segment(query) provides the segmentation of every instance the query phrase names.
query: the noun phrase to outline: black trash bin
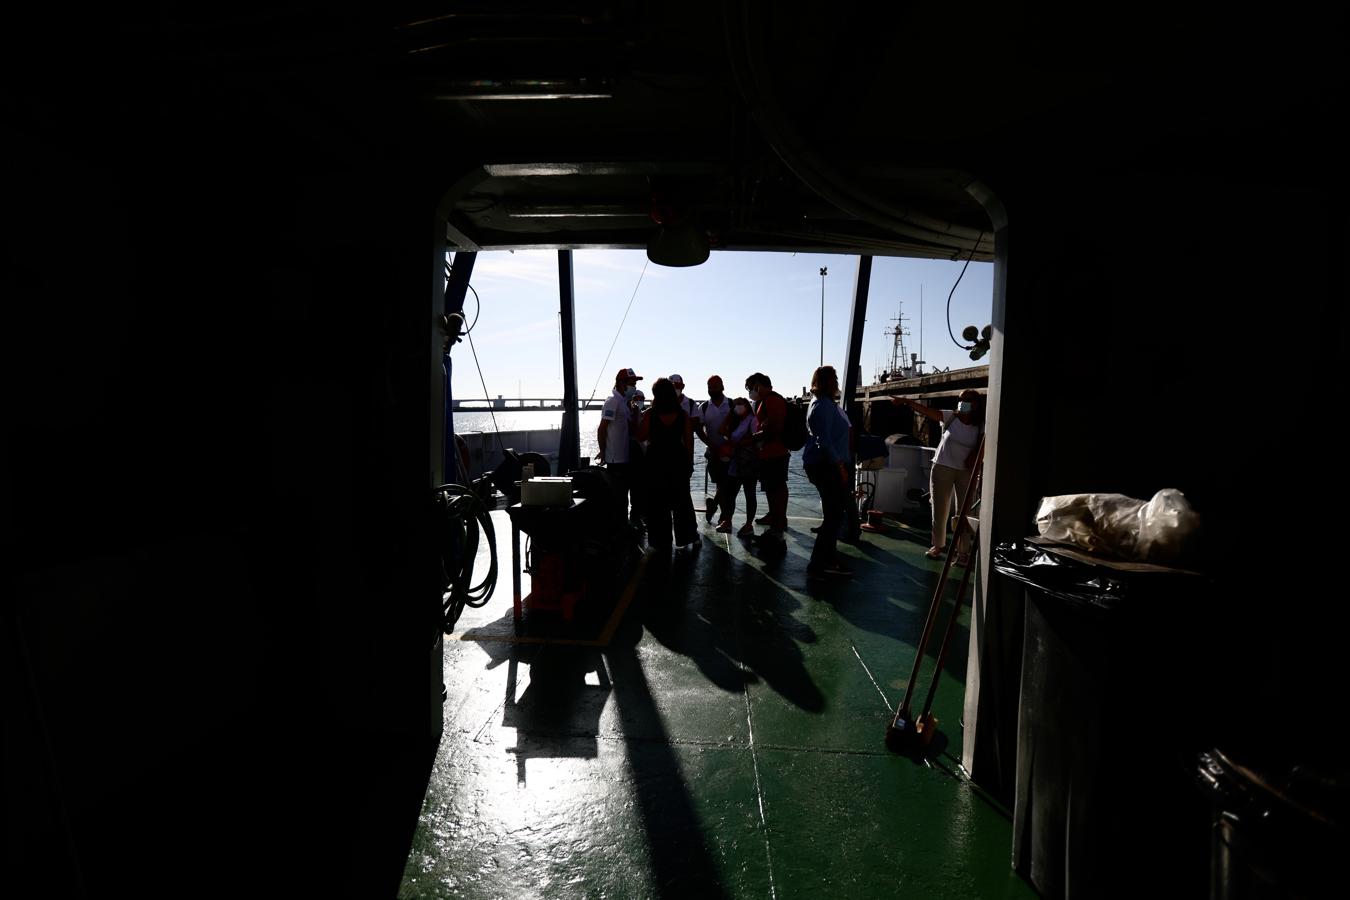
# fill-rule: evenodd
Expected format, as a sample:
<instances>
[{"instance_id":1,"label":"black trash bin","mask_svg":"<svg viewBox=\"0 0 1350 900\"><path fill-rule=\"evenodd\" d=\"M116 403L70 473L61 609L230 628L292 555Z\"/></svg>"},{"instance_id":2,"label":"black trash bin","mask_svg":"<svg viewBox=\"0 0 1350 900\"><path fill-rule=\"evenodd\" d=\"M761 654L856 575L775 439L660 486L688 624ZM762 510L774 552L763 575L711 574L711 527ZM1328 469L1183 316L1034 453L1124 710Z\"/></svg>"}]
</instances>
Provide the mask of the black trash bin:
<instances>
[{"instance_id":1,"label":"black trash bin","mask_svg":"<svg viewBox=\"0 0 1350 900\"><path fill-rule=\"evenodd\" d=\"M1208 811L1193 788L1193 766L1206 726L1202 716L1207 647L1202 625L1210 594L1208 580L1194 573L1097 558L1079 550L1034 538L999 544L993 554L994 571L1025 586L1026 595L1014 794L1013 866L1043 897L1205 896L1208 870Z\"/></svg>"},{"instance_id":2,"label":"black trash bin","mask_svg":"<svg viewBox=\"0 0 1350 900\"><path fill-rule=\"evenodd\" d=\"M1212 805L1210 900L1273 900L1277 898L1311 898L1346 894L1342 872L1350 846L1345 823L1350 797L1344 771L1328 772L1315 767L1263 760L1240 762L1218 748L1199 754L1195 777Z\"/></svg>"}]
</instances>

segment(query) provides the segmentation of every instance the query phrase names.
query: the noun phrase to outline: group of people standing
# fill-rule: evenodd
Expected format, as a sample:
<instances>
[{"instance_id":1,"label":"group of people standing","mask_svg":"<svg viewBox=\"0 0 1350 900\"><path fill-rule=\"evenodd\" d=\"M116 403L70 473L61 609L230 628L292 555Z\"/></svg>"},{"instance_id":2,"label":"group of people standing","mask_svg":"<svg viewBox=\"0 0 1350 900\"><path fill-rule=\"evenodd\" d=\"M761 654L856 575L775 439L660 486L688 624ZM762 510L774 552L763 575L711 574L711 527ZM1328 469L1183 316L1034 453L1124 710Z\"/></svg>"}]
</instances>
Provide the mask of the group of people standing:
<instances>
[{"instance_id":1,"label":"group of people standing","mask_svg":"<svg viewBox=\"0 0 1350 900\"><path fill-rule=\"evenodd\" d=\"M774 390L771 379L758 371L744 379L745 396L728 398L721 376L707 378L708 400L698 404L684 395L684 380L678 373L654 380L650 407L636 385L643 377L628 367L618 370L612 393L604 404L598 434L599 462L606 465L618 488L616 499L635 527L645 527L650 548L669 551L672 541L681 552L698 548L700 541L689 481L694 467L695 437L704 445L708 476L717 491L703 512L709 524L717 517L716 530L777 548L784 546L787 523L789 448L785 440L789 402ZM845 577L852 574L835 549L842 529L845 539L859 539L857 510L853 502L853 458L849 420L837 401L841 387L834 367L821 366L813 374L803 461L807 476L820 494L823 513L807 571L809 577ZM904 400L918 411L945 421L936 461L946 470L949 457L962 453L976 414L941 412ZM934 549L942 546L947 514L937 515L938 504L959 482L934 466ZM763 487L768 507L766 515L757 519L756 485ZM737 495L745 496L745 519L738 530L734 524ZM950 435L954 450L943 456ZM767 526L756 535L753 522Z\"/></svg>"},{"instance_id":2,"label":"group of people standing","mask_svg":"<svg viewBox=\"0 0 1350 900\"><path fill-rule=\"evenodd\" d=\"M703 512L708 522L718 515L717 531L732 533L737 494L745 494L747 519L736 533L743 538L785 541L789 449L781 442L787 407L767 376L757 372L746 379L746 397L729 398L720 375L707 378L708 400L698 404L684 395L684 379L677 374L654 381L650 408L636 383L643 378L630 367L618 371L613 391L604 404L598 433L599 461L605 464L619 488L618 499L635 526L646 527L649 547L669 550L673 531L674 543L681 550L695 549L700 543L692 497L688 485L694 467L695 437L704 444L708 475L717 492ZM758 521L769 526L763 535L755 535L752 524L757 506L756 485L763 486L769 505L768 515Z\"/></svg>"}]
</instances>

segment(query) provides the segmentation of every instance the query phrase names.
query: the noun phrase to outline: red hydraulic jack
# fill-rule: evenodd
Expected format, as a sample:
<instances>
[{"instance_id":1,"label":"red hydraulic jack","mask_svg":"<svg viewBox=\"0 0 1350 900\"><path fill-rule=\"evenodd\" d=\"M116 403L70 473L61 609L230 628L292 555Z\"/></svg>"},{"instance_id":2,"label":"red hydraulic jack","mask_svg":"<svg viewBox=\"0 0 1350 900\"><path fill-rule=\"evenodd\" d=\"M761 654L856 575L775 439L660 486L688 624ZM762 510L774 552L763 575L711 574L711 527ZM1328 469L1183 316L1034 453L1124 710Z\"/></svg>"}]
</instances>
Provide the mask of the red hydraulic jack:
<instances>
[{"instance_id":1,"label":"red hydraulic jack","mask_svg":"<svg viewBox=\"0 0 1350 900\"><path fill-rule=\"evenodd\" d=\"M914 689L942 601L942 597L959 543L967 527L967 515L979 490L982 473L984 440L981 436L972 472L949 543L944 565L930 604L905 694L886 733L885 744L893 752L908 754L921 751L930 745L937 731L938 721L931 710L949 646L974 566L966 565L954 601L954 605L942 641L935 668L922 711L916 718L911 711Z\"/></svg>"}]
</instances>

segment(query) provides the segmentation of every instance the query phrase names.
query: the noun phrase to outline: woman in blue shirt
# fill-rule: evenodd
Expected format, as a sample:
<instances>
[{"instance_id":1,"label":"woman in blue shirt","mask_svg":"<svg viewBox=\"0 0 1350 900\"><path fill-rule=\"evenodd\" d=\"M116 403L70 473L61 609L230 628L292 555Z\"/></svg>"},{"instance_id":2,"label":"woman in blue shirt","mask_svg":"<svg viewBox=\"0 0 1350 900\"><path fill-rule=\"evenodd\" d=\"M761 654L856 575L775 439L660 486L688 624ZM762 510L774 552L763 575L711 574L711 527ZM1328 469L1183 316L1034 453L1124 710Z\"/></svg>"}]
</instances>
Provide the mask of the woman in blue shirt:
<instances>
[{"instance_id":1,"label":"woman in blue shirt","mask_svg":"<svg viewBox=\"0 0 1350 900\"><path fill-rule=\"evenodd\" d=\"M843 517L848 481L848 433L846 421L840 412L834 398L839 388L837 373L833 366L821 366L812 376L811 391L813 398L807 413L808 438L803 449L803 462L808 477L820 494L824 519L817 534L807 571L808 577L848 576L853 573L836 558L836 540Z\"/></svg>"}]
</instances>

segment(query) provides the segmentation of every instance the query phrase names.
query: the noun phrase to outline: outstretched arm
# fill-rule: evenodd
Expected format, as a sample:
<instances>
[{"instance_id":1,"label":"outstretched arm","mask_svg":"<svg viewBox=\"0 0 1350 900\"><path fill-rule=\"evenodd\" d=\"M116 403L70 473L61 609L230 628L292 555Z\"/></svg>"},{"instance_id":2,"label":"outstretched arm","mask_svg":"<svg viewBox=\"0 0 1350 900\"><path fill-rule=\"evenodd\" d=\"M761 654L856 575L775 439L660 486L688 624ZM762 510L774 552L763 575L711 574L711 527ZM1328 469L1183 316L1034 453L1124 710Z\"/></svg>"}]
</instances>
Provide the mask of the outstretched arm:
<instances>
[{"instance_id":1,"label":"outstretched arm","mask_svg":"<svg viewBox=\"0 0 1350 900\"><path fill-rule=\"evenodd\" d=\"M893 404L899 406L906 406L928 419L942 423L942 416L940 411L927 406L911 399L897 396L889 398Z\"/></svg>"}]
</instances>

